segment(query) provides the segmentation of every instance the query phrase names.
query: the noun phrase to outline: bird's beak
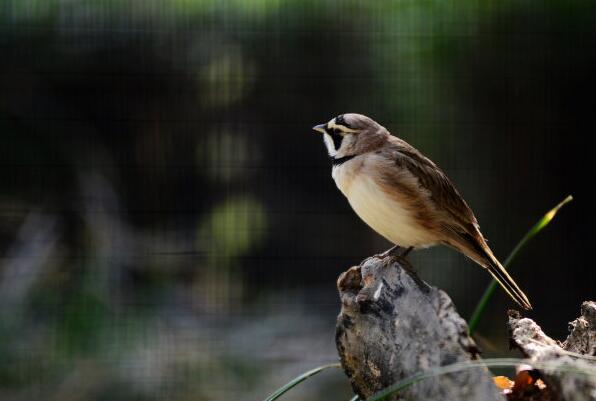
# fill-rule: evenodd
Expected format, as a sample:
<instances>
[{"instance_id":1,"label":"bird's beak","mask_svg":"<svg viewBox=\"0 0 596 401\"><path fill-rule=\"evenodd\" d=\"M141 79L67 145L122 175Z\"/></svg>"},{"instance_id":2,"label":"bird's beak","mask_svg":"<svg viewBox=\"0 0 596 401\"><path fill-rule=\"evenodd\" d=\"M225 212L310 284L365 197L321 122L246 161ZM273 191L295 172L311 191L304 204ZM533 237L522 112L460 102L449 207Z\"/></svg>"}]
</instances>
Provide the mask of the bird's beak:
<instances>
[{"instance_id":1,"label":"bird's beak","mask_svg":"<svg viewBox=\"0 0 596 401\"><path fill-rule=\"evenodd\" d=\"M320 133L325 133L326 131L326 124L320 124L315 126L311 129Z\"/></svg>"}]
</instances>

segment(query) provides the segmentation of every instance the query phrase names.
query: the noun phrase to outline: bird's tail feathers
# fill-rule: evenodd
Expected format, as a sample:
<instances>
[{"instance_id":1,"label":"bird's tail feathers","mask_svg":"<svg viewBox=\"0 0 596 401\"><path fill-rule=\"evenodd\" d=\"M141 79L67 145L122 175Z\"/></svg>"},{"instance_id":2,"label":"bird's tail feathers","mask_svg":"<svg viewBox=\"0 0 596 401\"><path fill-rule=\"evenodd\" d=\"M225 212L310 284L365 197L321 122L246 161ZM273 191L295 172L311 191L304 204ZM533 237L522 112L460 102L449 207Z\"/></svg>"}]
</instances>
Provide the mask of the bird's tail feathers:
<instances>
[{"instance_id":1,"label":"bird's tail feathers","mask_svg":"<svg viewBox=\"0 0 596 401\"><path fill-rule=\"evenodd\" d=\"M468 244L473 246L473 254L471 255L467 252L465 252L468 256L482 266L486 268L493 277L501 286L510 297L523 308L530 311L532 307L526 295L519 287L503 266L497 259L480 235L480 239L470 238Z\"/></svg>"},{"instance_id":2,"label":"bird's tail feathers","mask_svg":"<svg viewBox=\"0 0 596 401\"><path fill-rule=\"evenodd\" d=\"M508 295L522 307L527 310L531 310L532 307L527 297L501 264L496 259L485 266L489 272L508 294Z\"/></svg>"}]
</instances>

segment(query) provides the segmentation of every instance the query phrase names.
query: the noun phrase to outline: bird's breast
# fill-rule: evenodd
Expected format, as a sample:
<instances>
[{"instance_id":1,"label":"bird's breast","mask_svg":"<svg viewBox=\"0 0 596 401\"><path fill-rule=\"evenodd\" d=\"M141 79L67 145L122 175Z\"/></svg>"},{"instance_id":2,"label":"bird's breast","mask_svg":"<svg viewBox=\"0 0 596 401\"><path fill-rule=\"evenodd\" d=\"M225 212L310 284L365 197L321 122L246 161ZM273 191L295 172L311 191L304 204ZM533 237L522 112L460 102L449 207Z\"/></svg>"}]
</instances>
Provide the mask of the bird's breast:
<instances>
[{"instance_id":1,"label":"bird's breast","mask_svg":"<svg viewBox=\"0 0 596 401\"><path fill-rule=\"evenodd\" d=\"M405 247L425 247L435 243L432 233L418 222L415 216L416 205L411 203L401 196L397 189L382 187L379 177L375 177L374 172L362 165L358 166L354 160L339 166L334 167L332 174L337 186L346 197L356 214L369 226L392 243Z\"/></svg>"}]
</instances>

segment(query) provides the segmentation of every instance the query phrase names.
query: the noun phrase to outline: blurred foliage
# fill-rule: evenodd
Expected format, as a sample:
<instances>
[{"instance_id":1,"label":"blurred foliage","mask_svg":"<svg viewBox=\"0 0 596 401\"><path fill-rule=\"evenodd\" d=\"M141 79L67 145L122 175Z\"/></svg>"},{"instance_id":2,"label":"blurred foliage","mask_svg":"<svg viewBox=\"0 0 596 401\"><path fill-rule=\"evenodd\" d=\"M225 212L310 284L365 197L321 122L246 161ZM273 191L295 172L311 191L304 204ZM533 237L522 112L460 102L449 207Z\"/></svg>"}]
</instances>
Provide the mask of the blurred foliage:
<instances>
[{"instance_id":1,"label":"blurred foliage","mask_svg":"<svg viewBox=\"0 0 596 401\"><path fill-rule=\"evenodd\" d=\"M515 276L535 305L535 317L548 332L565 335L565 322L576 315L581 301L593 295L594 271L585 268L591 247L594 196L587 184L595 179L590 165L596 34L596 7L592 1L479 2L475 1L403 1L395 2L258 0L254 1L146 0L6 0L0 2L0 131L0 183L0 302L0 399L113 400L261 399L286 378L335 358L332 330L338 306L334 284L339 271L389 246L359 222L331 181L324 148L309 127L346 111L367 113L442 165L473 207L497 256L510 249L537 213L548 208L563 192L576 194L577 204L556 230L551 230L519 259ZM466 316L490 276L451 251L440 249L416 253L411 259L426 280L446 290ZM504 315L507 299L501 295L477 331L488 355L506 354ZM340 377L334 382L316 380L294 399L348 399L351 391ZM555 295L548 285L555 276L559 287Z\"/></svg>"}]
</instances>

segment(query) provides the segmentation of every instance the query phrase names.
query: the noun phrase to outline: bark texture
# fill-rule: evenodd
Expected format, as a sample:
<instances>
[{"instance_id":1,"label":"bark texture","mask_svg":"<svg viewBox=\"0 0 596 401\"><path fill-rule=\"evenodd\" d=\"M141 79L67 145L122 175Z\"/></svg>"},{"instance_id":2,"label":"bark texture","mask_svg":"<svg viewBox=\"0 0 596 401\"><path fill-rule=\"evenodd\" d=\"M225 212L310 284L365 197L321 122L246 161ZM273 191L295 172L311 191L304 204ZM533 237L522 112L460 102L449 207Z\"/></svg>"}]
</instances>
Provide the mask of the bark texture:
<instances>
[{"instance_id":1,"label":"bark texture","mask_svg":"<svg viewBox=\"0 0 596 401\"><path fill-rule=\"evenodd\" d=\"M535 368L539 371L544 382L552 389L551 393L557 395L559 400L572 401L596 401L596 302L583 302L581 310L581 316L569 324L570 333L564 342L560 343L547 336L542 330L539 325L529 318L523 318L518 311L509 311L509 327L512 344L521 350L524 355L528 357L530 366L533 362Z\"/></svg>"},{"instance_id":2,"label":"bark texture","mask_svg":"<svg viewBox=\"0 0 596 401\"><path fill-rule=\"evenodd\" d=\"M478 351L474 342L467 334L467 324L457 312L450 298L442 291L428 285L403 268L393 257L383 258L373 257L366 260L359 266L350 268L339 277L338 284L342 307L337 323L336 342L343 367L349 378L355 393L364 399L385 388L417 373L433 368L476 359ZM488 371L480 368L466 370L421 381L403 390L389 399L417 401L448 400L488 401L504 399L497 390Z\"/></svg>"}]
</instances>

